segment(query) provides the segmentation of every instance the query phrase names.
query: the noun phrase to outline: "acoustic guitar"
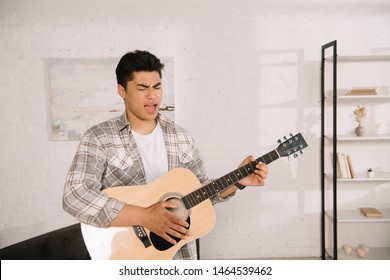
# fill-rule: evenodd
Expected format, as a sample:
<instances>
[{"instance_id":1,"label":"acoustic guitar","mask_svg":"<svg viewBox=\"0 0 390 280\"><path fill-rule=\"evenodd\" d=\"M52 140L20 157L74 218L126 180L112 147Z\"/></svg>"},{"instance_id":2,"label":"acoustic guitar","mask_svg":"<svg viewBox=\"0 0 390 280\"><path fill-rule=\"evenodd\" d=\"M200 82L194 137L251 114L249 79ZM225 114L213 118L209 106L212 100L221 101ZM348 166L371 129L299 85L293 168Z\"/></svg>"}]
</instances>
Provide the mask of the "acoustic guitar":
<instances>
[{"instance_id":1,"label":"acoustic guitar","mask_svg":"<svg viewBox=\"0 0 390 280\"><path fill-rule=\"evenodd\" d=\"M215 213L210 198L254 172L256 164L261 161L268 164L282 157L297 157L297 153L301 151L308 146L302 135L298 133L283 142L279 140L279 145L276 149L241 167L204 186L203 187L195 175L190 170L183 168L177 168L170 171L152 183L140 186L121 186L109 188L104 190L107 195L122 201L127 204L147 207L159 201L172 201L178 206L168 210L187 221L192 235L183 240L174 238L178 243L173 245L158 235L141 226L100 228L81 223L82 234L87 248L92 259L126 259L131 260L172 259L176 252L185 244L205 235L211 231L215 223Z\"/></svg>"}]
</instances>

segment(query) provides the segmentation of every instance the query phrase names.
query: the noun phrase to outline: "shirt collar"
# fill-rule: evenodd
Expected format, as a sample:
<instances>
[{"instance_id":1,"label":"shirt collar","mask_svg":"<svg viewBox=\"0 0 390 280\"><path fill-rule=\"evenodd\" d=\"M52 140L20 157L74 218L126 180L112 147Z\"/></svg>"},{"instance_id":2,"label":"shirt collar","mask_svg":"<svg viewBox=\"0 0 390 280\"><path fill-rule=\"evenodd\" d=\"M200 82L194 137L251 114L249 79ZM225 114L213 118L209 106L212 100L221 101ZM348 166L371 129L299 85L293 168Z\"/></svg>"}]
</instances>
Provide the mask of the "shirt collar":
<instances>
[{"instance_id":1,"label":"shirt collar","mask_svg":"<svg viewBox=\"0 0 390 280\"><path fill-rule=\"evenodd\" d=\"M130 128L131 130L131 125L128 120L126 116L126 110L119 118L118 127L119 125L119 130L121 131L126 128ZM167 126L174 127L174 125L173 121L172 121L165 116L158 113L157 117L157 121L163 126Z\"/></svg>"},{"instance_id":2,"label":"shirt collar","mask_svg":"<svg viewBox=\"0 0 390 280\"><path fill-rule=\"evenodd\" d=\"M119 117L118 124L119 130L121 131L126 128L130 126L130 125L127 119L126 115L126 111Z\"/></svg>"}]
</instances>

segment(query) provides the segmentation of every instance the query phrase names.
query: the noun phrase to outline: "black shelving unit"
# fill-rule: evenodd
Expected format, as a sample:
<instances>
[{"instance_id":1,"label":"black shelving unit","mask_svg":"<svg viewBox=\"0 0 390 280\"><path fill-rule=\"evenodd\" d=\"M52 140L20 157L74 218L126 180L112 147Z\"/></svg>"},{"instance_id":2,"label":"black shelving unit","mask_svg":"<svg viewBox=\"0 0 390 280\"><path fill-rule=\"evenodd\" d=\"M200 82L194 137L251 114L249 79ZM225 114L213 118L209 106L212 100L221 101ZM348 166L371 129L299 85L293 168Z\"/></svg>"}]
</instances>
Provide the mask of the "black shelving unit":
<instances>
[{"instance_id":1,"label":"black shelving unit","mask_svg":"<svg viewBox=\"0 0 390 280\"><path fill-rule=\"evenodd\" d=\"M389 162L382 159L388 159L390 132L386 130L378 131L373 125L390 126L389 120L383 109L387 108L390 103L390 87L382 85L388 84L387 70L390 65L390 54L358 55L337 55L337 40L324 44L321 49L321 259L390 259L390 243L384 239L378 243L378 238L364 239L368 236L386 236L389 232L377 231L379 224L390 224L390 213L389 202L369 194L362 200L351 205L346 205L345 190L351 190L350 185L360 184L375 194L374 187L380 184L386 184L386 191L390 185ZM351 110L351 106L363 101L368 103L373 116L378 116L378 120L372 121L369 134L357 137L352 129L346 132L345 109ZM366 171L356 173L356 177L344 178L340 177L338 168L339 164L337 154L345 149L360 159L356 161L359 170L366 170L362 161L375 162L379 165L375 178L367 178ZM378 91L374 95L364 94L359 96L347 94L343 87L352 88L355 84L360 85L367 82L378 85ZM370 252L367 256L359 257L356 248L352 253L347 253L341 244L347 246L350 241L354 245L368 243L372 244ZM359 208L363 205L378 205L383 215L376 219L362 215ZM367 231L363 238L357 234L346 238L345 232L357 225L361 227L370 223ZM379 149L382 158L375 158L374 154L369 153ZM353 76L352 80L348 80L348 74ZM370 151L364 151L364 147L369 147Z\"/></svg>"}]
</instances>

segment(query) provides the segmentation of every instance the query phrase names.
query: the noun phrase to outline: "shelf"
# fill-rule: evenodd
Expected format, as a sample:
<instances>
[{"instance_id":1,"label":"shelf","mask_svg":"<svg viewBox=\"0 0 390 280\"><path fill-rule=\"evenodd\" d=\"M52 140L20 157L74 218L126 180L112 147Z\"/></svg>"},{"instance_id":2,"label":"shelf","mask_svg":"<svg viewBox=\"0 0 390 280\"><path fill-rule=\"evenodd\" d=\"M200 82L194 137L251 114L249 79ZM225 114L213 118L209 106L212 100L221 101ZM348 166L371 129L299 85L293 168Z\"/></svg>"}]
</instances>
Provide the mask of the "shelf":
<instances>
[{"instance_id":1,"label":"shelf","mask_svg":"<svg viewBox=\"0 0 390 280\"><path fill-rule=\"evenodd\" d=\"M390 247L370 247L370 249L368 253L363 257L359 257L357 253L356 248L353 248L352 252L350 254L346 254L342 248L337 249L338 259L341 260L390 260ZM333 250L327 247L326 251L329 256L333 256Z\"/></svg>"},{"instance_id":2,"label":"shelf","mask_svg":"<svg viewBox=\"0 0 390 280\"><path fill-rule=\"evenodd\" d=\"M337 100L341 102L342 101L353 101L362 100L367 102L372 101L377 101L390 102L390 94L388 94L389 90L390 89L386 90L387 93L372 95L348 95L342 94L348 92L348 90L344 89L338 89L339 95L337 95ZM327 91L326 93L325 100L330 102L333 100L333 96L331 91Z\"/></svg>"},{"instance_id":3,"label":"shelf","mask_svg":"<svg viewBox=\"0 0 390 280\"><path fill-rule=\"evenodd\" d=\"M337 137L338 142L339 141L357 141L376 140L390 140L390 135L371 135L365 136L347 135L341 135Z\"/></svg>"},{"instance_id":4,"label":"shelf","mask_svg":"<svg viewBox=\"0 0 390 280\"><path fill-rule=\"evenodd\" d=\"M366 173L364 172L356 173L356 177L354 178L345 179L341 178L337 178L337 181L340 182L373 182L390 181L390 172L380 172L376 171L374 177L367 177ZM332 179L332 174L328 173L326 174L325 174L327 178Z\"/></svg>"},{"instance_id":5,"label":"shelf","mask_svg":"<svg viewBox=\"0 0 390 280\"><path fill-rule=\"evenodd\" d=\"M355 178L345 179L338 178L337 180L340 182L371 182L386 181L390 181L390 172L378 172L376 171L374 176L372 177L367 177L366 173L356 173L356 177Z\"/></svg>"},{"instance_id":6,"label":"shelf","mask_svg":"<svg viewBox=\"0 0 390 280\"><path fill-rule=\"evenodd\" d=\"M386 140L390 140L390 135L371 135L365 136L347 135L338 135L337 137L337 141L369 141ZM331 136L325 136L326 139L332 141L333 141L333 137Z\"/></svg>"},{"instance_id":7,"label":"shelf","mask_svg":"<svg viewBox=\"0 0 390 280\"><path fill-rule=\"evenodd\" d=\"M347 100L366 99L364 100L373 99L390 99L390 94L378 94L376 95L341 95L337 96L337 99L340 100Z\"/></svg>"},{"instance_id":8,"label":"shelf","mask_svg":"<svg viewBox=\"0 0 390 280\"><path fill-rule=\"evenodd\" d=\"M378 209L381 213L382 211L383 216L379 218L369 217L364 216L361 212L360 209L355 209L351 210L338 210L337 213L337 222L340 223L362 223L383 222L390 222L390 209ZM333 219L333 212L329 211L325 211L325 213L332 221Z\"/></svg>"},{"instance_id":9,"label":"shelf","mask_svg":"<svg viewBox=\"0 0 390 280\"><path fill-rule=\"evenodd\" d=\"M337 62L369 62L376 61L374 62L383 61L390 61L390 55L385 55L387 54L383 55L337 55ZM330 62L334 61L333 60L333 56L330 56L325 58L325 61Z\"/></svg>"}]
</instances>

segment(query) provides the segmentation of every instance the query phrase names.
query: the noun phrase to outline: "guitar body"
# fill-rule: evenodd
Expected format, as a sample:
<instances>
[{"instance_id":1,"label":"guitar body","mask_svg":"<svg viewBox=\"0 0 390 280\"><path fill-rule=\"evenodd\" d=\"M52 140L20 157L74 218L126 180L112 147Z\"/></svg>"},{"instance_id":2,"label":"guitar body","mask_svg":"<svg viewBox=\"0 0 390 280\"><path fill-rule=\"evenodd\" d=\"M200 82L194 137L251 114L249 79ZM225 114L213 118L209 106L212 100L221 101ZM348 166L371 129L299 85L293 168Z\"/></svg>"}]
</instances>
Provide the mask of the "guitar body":
<instances>
[{"instance_id":1,"label":"guitar body","mask_svg":"<svg viewBox=\"0 0 390 280\"><path fill-rule=\"evenodd\" d=\"M180 240L175 246L170 244L168 249L165 245L153 244L159 242L152 239L151 234L145 227L144 229L147 235L152 241L152 245L146 248L136 234L132 227L121 227L99 228L81 223L82 234L86 245L92 259L120 259L135 260L158 259L172 259L176 252L184 245L189 242L205 235L212 230L215 223L215 212L210 200L208 199L188 210L181 203L180 198L200 188L201 184L194 174L186 168L178 168L172 170L154 182L143 186L120 186L107 189L103 191L109 196L125 202L127 204L147 207L159 201L171 200L179 206L171 211L191 224L189 229L193 235L184 240Z\"/></svg>"}]
</instances>

